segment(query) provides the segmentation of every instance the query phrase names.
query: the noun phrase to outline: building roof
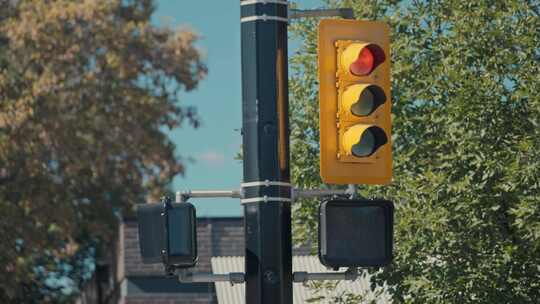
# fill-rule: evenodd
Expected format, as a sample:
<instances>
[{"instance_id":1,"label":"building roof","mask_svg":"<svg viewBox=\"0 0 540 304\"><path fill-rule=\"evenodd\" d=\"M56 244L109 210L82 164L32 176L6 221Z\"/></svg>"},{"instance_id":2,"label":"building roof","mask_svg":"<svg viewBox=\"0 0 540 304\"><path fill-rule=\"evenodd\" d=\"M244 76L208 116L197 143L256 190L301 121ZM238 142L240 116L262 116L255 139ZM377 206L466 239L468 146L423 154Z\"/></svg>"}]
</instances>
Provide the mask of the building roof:
<instances>
[{"instance_id":1,"label":"building roof","mask_svg":"<svg viewBox=\"0 0 540 304\"><path fill-rule=\"evenodd\" d=\"M317 303L336 303L332 298L347 293L364 296L363 300L357 302L383 304L392 303L391 299L387 286L377 286L374 292L370 288L369 274L364 272L356 281L339 281L335 287L327 289L323 292L319 292L309 287L310 283L293 283L293 293L294 303L298 304L303 303L309 303L308 300L322 296L326 298ZM245 304L245 284L239 284L231 285L229 282L215 282L218 304ZM244 256L227 256L225 257L211 257L211 264L214 273L244 272ZM322 272L333 272L324 267L316 256L293 256L293 271Z\"/></svg>"}]
</instances>

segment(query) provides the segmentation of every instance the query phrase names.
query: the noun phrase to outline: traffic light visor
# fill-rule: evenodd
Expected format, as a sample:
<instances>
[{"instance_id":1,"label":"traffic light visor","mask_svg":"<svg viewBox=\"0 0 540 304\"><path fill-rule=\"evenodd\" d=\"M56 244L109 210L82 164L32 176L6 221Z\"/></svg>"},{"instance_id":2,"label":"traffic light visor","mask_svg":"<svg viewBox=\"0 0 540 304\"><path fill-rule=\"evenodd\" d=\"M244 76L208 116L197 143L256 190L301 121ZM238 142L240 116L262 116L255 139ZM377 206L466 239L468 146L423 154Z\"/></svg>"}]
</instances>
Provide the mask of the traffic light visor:
<instances>
[{"instance_id":1,"label":"traffic light visor","mask_svg":"<svg viewBox=\"0 0 540 304\"><path fill-rule=\"evenodd\" d=\"M342 103L343 107L353 115L361 117L371 115L378 107L386 102L386 96L383 90L378 85L361 84L357 84L348 87L343 94Z\"/></svg>"},{"instance_id":2,"label":"traffic light visor","mask_svg":"<svg viewBox=\"0 0 540 304\"><path fill-rule=\"evenodd\" d=\"M351 43L344 51L342 57L342 61L344 65L344 69L349 71L352 75L359 76L364 76L368 75L379 65L385 61L385 55L383 50L378 45L369 43Z\"/></svg>"},{"instance_id":3,"label":"traffic light visor","mask_svg":"<svg viewBox=\"0 0 540 304\"><path fill-rule=\"evenodd\" d=\"M373 125L358 124L351 127L344 133L343 140L344 150L349 154L351 154L357 157L367 157L376 152L378 148L387 143L388 139L383 129Z\"/></svg>"}]
</instances>

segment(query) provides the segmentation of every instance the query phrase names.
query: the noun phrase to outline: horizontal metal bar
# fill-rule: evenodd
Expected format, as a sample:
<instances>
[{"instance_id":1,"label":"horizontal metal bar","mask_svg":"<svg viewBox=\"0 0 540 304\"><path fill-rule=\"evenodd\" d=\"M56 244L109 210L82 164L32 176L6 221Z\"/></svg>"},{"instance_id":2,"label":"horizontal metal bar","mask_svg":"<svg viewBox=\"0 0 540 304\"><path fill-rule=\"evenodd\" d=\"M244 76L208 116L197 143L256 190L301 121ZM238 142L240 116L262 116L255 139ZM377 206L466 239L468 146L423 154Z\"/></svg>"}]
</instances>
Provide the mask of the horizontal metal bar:
<instances>
[{"instance_id":1,"label":"horizontal metal bar","mask_svg":"<svg viewBox=\"0 0 540 304\"><path fill-rule=\"evenodd\" d=\"M194 283L217 282L229 282L233 284L245 283L245 274L238 272L233 272L226 274L201 273L193 273L180 270L178 277L179 282L184 283Z\"/></svg>"},{"instance_id":2,"label":"horizontal metal bar","mask_svg":"<svg viewBox=\"0 0 540 304\"><path fill-rule=\"evenodd\" d=\"M320 9L306 10L290 9L288 14L290 19L304 18L325 17L331 17L335 16L337 17L341 17L345 19L355 19L354 15L354 11L350 8L340 8L338 9Z\"/></svg>"},{"instance_id":3,"label":"horizontal metal bar","mask_svg":"<svg viewBox=\"0 0 540 304\"><path fill-rule=\"evenodd\" d=\"M266 181L262 181L242 183L241 186L241 190L194 190L180 191L176 192L176 203L187 202L191 198L240 198L242 203L249 203L263 201L265 202L272 201L293 202L300 198L306 198L325 197L339 195L351 195L355 188L350 186L349 189L301 189L293 188L291 183L272 181ZM244 198L244 188L253 187L257 186L280 186L291 187L291 198L277 197L268 197Z\"/></svg>"},{"instance_id":4,"label":"horizontal metal bar","mask_svg":"<svg viewBox=\"0 0 540 304\"><path fill-rule=\"evenodd\" d=\"M242 190L199 190L193 191L189 190L187 191L180 191L176 192L176 202L179 203L187 201L190 198L218 198L222 197L237 198L242 198Z\"/></svg>"},{"instance_id":5,"label":"horizontal metal bar","mask_svg":"<svg viewBox=\"0 0 540 304\"><path fill-rule=\"evenodd\" d=\"M318 280L318 281L323 280L349 280L353 281L357 279L360 275L357 271L349 271L344 272L337 272L319 273L297 272L293 272L293 282L297 283L301 283L309 281Z\"/></svg>"},{"instance_id":6,"label":"horizontal metal bar","mask_svg":"<svg viewBox=\"0 0 540 304\"><path fill-rule=\"evenodd\" d=\"M245 5L258 4L258 3L263 4L277 4L288 5L288 2L284 0L248 0L244 1L241 1L240 4L241 6Z\"/></svg>"}]
</instances>

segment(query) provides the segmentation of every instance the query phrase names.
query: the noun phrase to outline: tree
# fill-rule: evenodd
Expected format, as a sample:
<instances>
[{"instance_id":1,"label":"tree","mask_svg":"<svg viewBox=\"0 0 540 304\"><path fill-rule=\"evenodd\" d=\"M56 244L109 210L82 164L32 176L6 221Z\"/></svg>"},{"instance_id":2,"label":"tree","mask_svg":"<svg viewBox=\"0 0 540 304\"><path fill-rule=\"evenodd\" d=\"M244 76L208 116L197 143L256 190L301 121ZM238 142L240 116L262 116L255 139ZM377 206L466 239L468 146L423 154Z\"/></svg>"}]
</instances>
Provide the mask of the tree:
<instances>
[{"instance_id":1,"label":"tree","mask_svg":"<svg viewBox=\"0 0 540 304\"><path fill-rule=\"evenodd\" d=\"M145 202L148 197L157 197L175 175L183 172L182 162L175 154L175 146L164 131L186 123L197 127L197 115L193 108L179 106L178 91L194 89L207 72L195 44L197 37L192 31L157 27L149 23L155 4L150 0L117 0L55 1L22 0L18 1L2 1L0 11L0 236L0 268L0 302L62 301L70 292L63 293L46 282L60 275L73 281L74 290L84 276L84 260L97 246L106 247L112 237L116 211L130 212L135 203Z\"/></svg>"},{"instance_id":2,"label":"tree","mask_svg":"<svg viewBox=\"0 0 540 304\"><path fill-rule=\"evenodd\" d=\"M394 301L401 303L536 303L540 297L540 128L540 81L538 77L540 54L540 1L463 1L447 0L425 1L328 1L329 6L354 8L357 18L384 20L392 26L392 76L394 176L390 186L362 187L361 194L366 197L381 197L392 199L396 203L395 228L395 258L393 264L374 277L378 283L385 281L392 286ZM291 93L292 115L292 171L295 184L302 186L318 186L321 182L318 176L318 113L316 59L316 21L309 20L295 23L293 33L303 41L300 50L292 59ZM294 223L297 239L315 238L317 203L307 201L298 206Z\"/></svg>"}]
</instances>

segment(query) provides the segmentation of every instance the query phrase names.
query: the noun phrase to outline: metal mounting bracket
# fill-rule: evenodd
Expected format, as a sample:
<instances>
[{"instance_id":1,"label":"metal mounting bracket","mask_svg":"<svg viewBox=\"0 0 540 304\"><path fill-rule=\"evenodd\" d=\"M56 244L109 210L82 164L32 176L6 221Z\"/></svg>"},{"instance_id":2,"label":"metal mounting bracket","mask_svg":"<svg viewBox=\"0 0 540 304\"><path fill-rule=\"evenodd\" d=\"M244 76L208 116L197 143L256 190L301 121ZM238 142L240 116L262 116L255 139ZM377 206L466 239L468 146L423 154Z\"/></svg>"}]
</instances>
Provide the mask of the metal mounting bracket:
<instances>
[{"instance_id":1,"label":"metal mounting bracket","mask_svg":"<svg viewBox=\"0 0 540 304\"><path fill-rule=\"evenodd\" d=\"M332 280L348 280L353 281L357 279L361 274L359 273L357 268L349 268L347 271L343 272L316 273L300 272L293 272L293 282L298 283L303 283L309 281Z\"/></svg>"},{"instance_id":2,"label":"metal mounting bracket","mask_svg":"<svg viewBox=\"0 0 540 304\"><path fill-rule=\"evenodd\" d=\"M242 203L247 203L263 201L265 202L270 201L295 202L300 198L310 198L334 196L345 195L353 199L356 198L356 185L349 185L347 189L302 189L294 188L291 183L265 180L266 181L259 181L243 183L242 182L240 190L194 190L180 191L176 192L176 203L186 202L191 198L220 198L224 197L231 198L240 198ZM282 186L291 188L291 198L281 197L269 197L267 196L251 198L244 198L244 188L253 187L258 186Z\"/></svg>"},{"instance_id":3,"label":"metal mounting bracket","mask_svg":"<svg viewBox=\"0 0 540 304\"><path fill-rule=\"evenodd\" d=\"M307 18L326 17L341 17L345 19L355 19L354 12L351 8L339 8L337 9L315 9L309 10L289 9L288 13L289 19Z\"/></svg>"},{"instance_id":4,"label":"metal mounting bracket","mask_svg":"<svg viewBox=\"0 0 540 304\"><path fill-rule=\"evenodd\" d=\"M219 198L223 197L236 198L242 198L243 196L242 190L196 190L194 191L190 190L185 191L180 191L176 192L176 202L178 203L185 202L189 200L189 198Z\"/></svg>"},{"instance_id":5,"label":"metal mounting bracket","mask_svg":"<svg viewBox=\"0 0 540 304\"><path fill-rule=\"evenodd\" d=\"M245 283L245 273L241 272L233 272L226 274L201 273L194 273L184 269L178 271L178 278L179 282L184 283L196 283L201 282L199 283L216 282L230 282L231 285Z\"/></svg>"}]
</instances>

